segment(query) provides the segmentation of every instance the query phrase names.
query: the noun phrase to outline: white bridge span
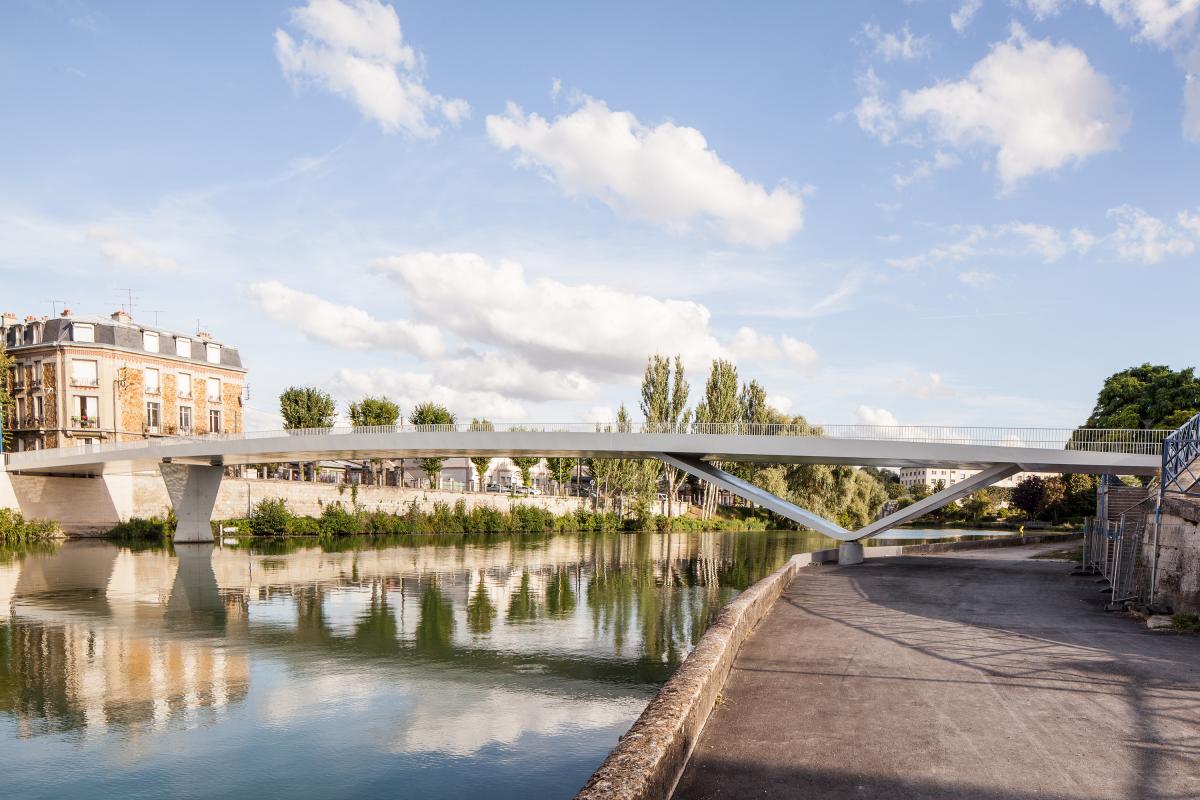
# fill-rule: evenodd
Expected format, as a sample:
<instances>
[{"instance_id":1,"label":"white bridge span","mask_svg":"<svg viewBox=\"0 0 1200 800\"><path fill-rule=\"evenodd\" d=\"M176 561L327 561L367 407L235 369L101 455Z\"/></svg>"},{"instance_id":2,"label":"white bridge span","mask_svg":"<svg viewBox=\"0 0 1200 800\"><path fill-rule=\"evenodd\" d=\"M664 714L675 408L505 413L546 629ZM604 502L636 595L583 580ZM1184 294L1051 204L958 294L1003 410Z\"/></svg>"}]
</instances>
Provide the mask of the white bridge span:
<instances>
[{"instance_id":1,"label":"white bridge span","mask_svg":"<svg viewBox=\"0 0 1200 800\"><path fill-rule=\"evenodd\" d=\"M733 424L689 426L671 429L639 424L624 430L600 429L594 425L556 424L489 425L485 431L461 425L307 429L151 439L6 454L6 470L43 474L80 475L161 471L179 519L176 542L212 541L209 520L224 466L329 459L389 459L446 456L518 456L659 459L799 523L843 542L859 542L1021 471L1143 475L1156 475L1161 465L1161 441L1171 431L1141 430L974 428L922 426L818 426ZM926 466L979 470L978 474L857 531L851 531L720 470L719 462L796 463L889 466ZM844 555L852 560L856 550L851 546Z\"/></svg>"}]
</instances>

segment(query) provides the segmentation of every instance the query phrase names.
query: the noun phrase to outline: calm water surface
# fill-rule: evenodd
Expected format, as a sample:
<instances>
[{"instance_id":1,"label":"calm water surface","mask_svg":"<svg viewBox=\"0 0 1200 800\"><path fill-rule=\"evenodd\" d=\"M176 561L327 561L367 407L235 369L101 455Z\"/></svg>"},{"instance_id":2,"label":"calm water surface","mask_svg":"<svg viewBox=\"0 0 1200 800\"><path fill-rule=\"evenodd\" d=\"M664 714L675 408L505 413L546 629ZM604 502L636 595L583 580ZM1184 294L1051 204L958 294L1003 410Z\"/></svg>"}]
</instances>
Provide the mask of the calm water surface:
<instances>
[{"instance_id":1,"label":"calm water surface","mask_svg":"<svg viewBox=\"0 0 1200 800\"><path fill-rule=\"evenodd\" d=\"M353 539L325 546L309 541L230 546L128 547L105 542L71 542L42 551L0 552L0 758L6 795L16 798L319 798L385 795L428 798L568 797L579 788L729 599L798 552L834 546L820 535L784 531L734 534L594 534L500 537L410 537L388 540Z\"/></svg>"}]
</instances>

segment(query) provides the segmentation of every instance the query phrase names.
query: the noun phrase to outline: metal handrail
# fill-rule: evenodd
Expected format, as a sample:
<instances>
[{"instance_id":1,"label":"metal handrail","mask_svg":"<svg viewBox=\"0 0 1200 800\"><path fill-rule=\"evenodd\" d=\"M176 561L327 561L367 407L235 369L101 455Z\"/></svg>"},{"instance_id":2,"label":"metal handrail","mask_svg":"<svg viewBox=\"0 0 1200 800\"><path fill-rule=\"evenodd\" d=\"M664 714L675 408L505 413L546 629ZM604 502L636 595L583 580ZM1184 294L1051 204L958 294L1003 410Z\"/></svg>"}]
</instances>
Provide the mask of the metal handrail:
<instances>
[{"instance_id":1,"label":"metal handrail","mask_svg":"<svg viewBox=\"0 0 1200 800\"><path fill-rule=\"evenodd\" d=\"M491 423L488 431L481 431L470 423L427 425L398 424L388 426L301 428L175 436L161 439L101 443L53 450L62 454L111 452L137 448L170 446L182 442L248 440L268 438L349 435L441 433L467 434L516 433L593 433L598 435L633 434L663 435L790 436L856 440L1068 450L1139 455L1160 455L1165 438L1176 432L1170 430L1062 428L1020 428L945 426L816 425L785 423L691 423L675 425L656 423L518 423ZM18 466L24 454L13 453L9 465Z\"/></svg>"},{"instance_id":2,"label":"metal handrail","mask_svg":"<svg viewBox=\"0 0 1200 800\"><path fill-rule=\"evenodd\" d=\"M1200 484L1200 470L1193 469L1193 465L1200 457L1200 414L1197 414L1164 439L1162 449L1162 478L1160 486L1160 498L1165 497L1166 491L1188 492ZM1181 478L1186 475L1188 479L1187 486Z\"/></svg>"}]
</instances>

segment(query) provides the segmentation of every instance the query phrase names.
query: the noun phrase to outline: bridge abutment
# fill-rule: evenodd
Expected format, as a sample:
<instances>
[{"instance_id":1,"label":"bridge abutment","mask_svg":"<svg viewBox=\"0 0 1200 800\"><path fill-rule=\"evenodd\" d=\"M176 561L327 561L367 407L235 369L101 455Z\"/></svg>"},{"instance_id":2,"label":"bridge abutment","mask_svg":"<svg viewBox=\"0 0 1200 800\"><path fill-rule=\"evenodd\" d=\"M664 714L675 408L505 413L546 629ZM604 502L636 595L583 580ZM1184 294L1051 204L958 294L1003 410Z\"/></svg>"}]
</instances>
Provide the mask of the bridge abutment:
<instances>
[{"instance_id":1,"label":"bridge abutment","mask_svg":"<svg viewBox=\"0 0 1200 800\"><path fill-rule=\"evenodd\" d=\"M210 523L214 506L224 471L222 466L193 465L161 463L160 470L177 519L177 525L174 543L210 543L214 541Z\"/></svg>"}]
</instances>

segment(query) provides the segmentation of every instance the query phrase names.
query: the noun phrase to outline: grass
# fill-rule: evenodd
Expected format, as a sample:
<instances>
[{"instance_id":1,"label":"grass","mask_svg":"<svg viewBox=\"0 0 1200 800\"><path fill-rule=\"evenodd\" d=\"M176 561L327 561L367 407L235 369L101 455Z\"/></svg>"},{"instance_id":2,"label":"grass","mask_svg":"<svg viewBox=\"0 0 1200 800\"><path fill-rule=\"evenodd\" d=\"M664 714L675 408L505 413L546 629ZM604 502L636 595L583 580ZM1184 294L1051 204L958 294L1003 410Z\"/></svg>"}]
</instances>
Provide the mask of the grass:
<instances>
[{"instance_id":1,"label":"grass","mask_svg":"<svg viewBox=\"0 0 1200 800\"><path fill-rule=\"evenodd\" d=\"M1200 614L1182 613L1177 613L1172 616L1172 626L1175 630L1194 633L1200 633Z\"/></svg>"}]
</instances>

